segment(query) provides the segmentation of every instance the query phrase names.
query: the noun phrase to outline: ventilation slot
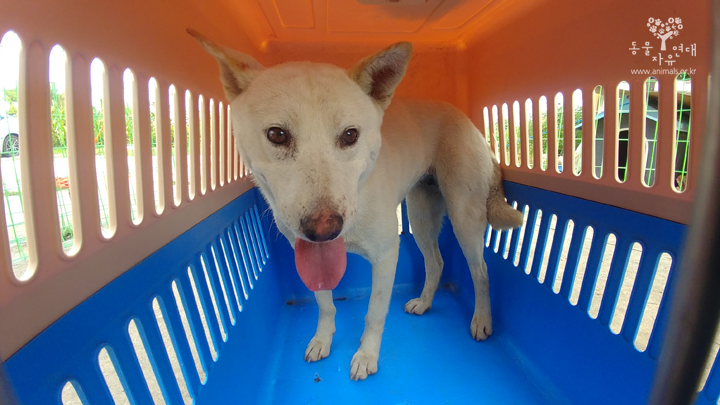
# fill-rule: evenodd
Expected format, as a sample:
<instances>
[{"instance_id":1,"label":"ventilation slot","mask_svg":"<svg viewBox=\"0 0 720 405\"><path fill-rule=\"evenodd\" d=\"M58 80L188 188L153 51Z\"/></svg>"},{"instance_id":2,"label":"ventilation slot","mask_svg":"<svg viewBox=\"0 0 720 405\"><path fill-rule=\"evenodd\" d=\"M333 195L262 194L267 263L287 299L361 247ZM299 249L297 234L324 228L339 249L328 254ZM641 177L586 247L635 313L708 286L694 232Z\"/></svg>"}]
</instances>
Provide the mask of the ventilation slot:
<instances>
[{"instance_id":1,"label":"ventilation slot","mask_svg":"<svg viewBox=\"0 0 720 405\"><path fill-rule=\"evenodd\" d=\"M495 234L493 251L496 253L497 253L499 249L501 236L503 233L503 231L498 230L493 233Z\"/></svg>"},{"instance_id":2,"label":"ventilation slot","mask_svg":"<svg viewBox=\"0 0 720 405\"><path fill-rule=\"evenodd\" d=\"M223 236L220 240L219 248L222 253L218 252L220 259L224 265L224 269L227 273L231 282L236 303L238 311L242 311L242 305L239 292L238 294L239 289L237 284L242 282L237 279L237 273L232 265L236 264L233 259L235 259L231 256L231 253L225 243L225 237ZM226 230L222 233L226 236Z\"/></svg>"},{"instance_id":3,"label":"ventilation slot","mask_svg":"<svg viewBox=\"0 0 720 405\"><path fill-rule=\"evenodd\" d=\"M518 101L514 101L513 106L512 125L511 142L515 165L517 167L521 167L522 155L521 139L520 120L520 106Z\"/></svg>"},{"instance_id":4,"label":"ventilation slot","mask_svg":"<svg viewBox=\"0 0 720 405\"><path fill-rule=\"evenodd\" d=\"M593 162L593 174L596 179L602 178L603 172L604 157L603 157L605 133L604 117L605 113L604 109L605 103L603 87L598 85L594 89L593 94L594 112L593 119L594 147L592 152Z\"/></svg>"},{"instance_id":5,"label":"ventilation slot","mask_svg":"<svg viewBox=\"0 0 720 405\"><path fill-rule=\"evenodd\" d=\"M566 160L567 166L573 168L573 173L579 176L582 172L582 147L583 129L582 125L583 111L583 101L582 92L580 89L576 89L573 93L572 98L572 106L573 114L572 118L573 128L566 128L570 137L574 132L574 141L570 148L572 155L572 163L570 160Z\"/></svg>"},{"instance_id":6,"label":"ventilation slot","mask_svg":"<svg viewBox=\"0 0 720 405\"><path fill-rule=\"evenodd\" d=\"M589 226L584 230L583 242L576 271L573 279L571 293L568 301L573 305L577 306L585 273L593 240L594 232L594 227Z\"/></svg>"},{"instance_id":7,"label":"ventilation slot","mask_svg":"<svg viewBox=\"0 0 720 405\"><path fill-rule=\"evenodd\" d=\"M198 111L199 115L198 119L200 131L199 132L200 162L199 160L200 168L200 190L202 195L206 194L208 189L209 161L210 146L209 139L209 124L206 106L204 97L200 94L198 101Z\"/></svg>"},{"instance_id":8,"label":"ventilation slot","mask_svg":"<svg viewBox=\"0 0 720 405\"><path fill-rule=\"evenodd\" d=\"M198 192L199 170L199 145L197 116L194 107L194 97L190 91L186 89L185 94L185 116L187 151L188 152L187 161L188 199L193 200Z\"/></svg>"},{"instance_id":9,"label":"ventilation slot","mask_svg":"<svg viewBox=\"0 0 720 405\"><path fill-rule=\"evenodd\" d=\"M540 166L543 171L547 170L548 162L548 111L547 98L543 96L539 98L540 128Z\"/></svg>"},{"instance_id":10,"label":"ventilation slot","mask_svg":"<svg viewBox=\"0 0 720 405\"><path fill-rule=\"evenodd\" d=\"M140 224L143 218L142 203L142 185L141 181L140 140L136 134L139 128L137 109L135 105L135 98L137 95L137 87L134 75L130 69L125 69L123 76L125 111L125 125L128 145L132 145L132 149L128 149L128 165L129 191L131 207L131 218L134 224Z\"/></svg>"},{"instance_id":11,"label":"ventilation slot","mask_svg":"<svg viewBox=\"0 0 720 405\"><path fill-rule=\"evenodd\" d=\"M526 128L527 136L525 141L527 148L527 166L529 169L533 169L535 165L535 156L537 156L534 136L535 134L535 128L533 120L533 105L532 101L529 97L525 103L525 110Z\"/></svg>"},{"instance_id":12,"label":"ventilation slot","mask_svg":"<svg viewBox=\"0 0 720 405\"><path fill-rule=\"evenodd\" d=\"M129 336L144 377L153 400L155 404L165 404L166 402L156 376L157 372L155 365L151 361L146 350L148 344L141 325L137 320L134 319L129 322L128 329Z\"/></svg>"},{"instance_id":13,"label":"ventilation slot","mask_svg":"<svg viewBox=\"0 0 720 405\"><path fill-rule=\"evenodd\" d=\"M242 267L244 271L247 278L250 289L254 289L254 281L255 279L252 268L252 264L245 246L244 237L240 221L238 221L233 224L232 230L234 233L236 246L240 254L239 259L243 260L242 261Z\"/></svg>"},{"instance_id":14,"label":"ventilation slot","mask_svg":"<svg viewBox=\"0 0 720 405\"><path fill-rule=\"evenodd\" d=\"M81 388L77 382L73 381L68 381L63 387L61 394L61 401L63 405L87 405L88 401L84 399L84 395Z\"/></svg>"},{"instance_id":15,"label":"ventilation slot","mask_svg":"<svg viewBox=\"0 0 720 405\"><path fill-rule=\"evenodd\" d=\"M217 165L218 177L217 181L218 187L222 187L226 182L226 144L225 121L225 109L222 102L218 102L218 128L216 137L217 143L216 149L218 153Z\"/></svg>"},{"instance_id":16,"label":"ventilation slot","mask_svg":"<svg viewBox=\"0 0 720 405\"><path fill-rule=\"evenodd\" d=\"M161 303L158 297L153 299L153 309L157 323L159 328L166 353L168 355L173 372L185 405L193 402L187 387L184 372L181 368L180 363L177 356L176 349L177 344L173 336L171 338L171 332L166 325L165 320L167 312L165 307Z\"/></svg>"},{"instance_id":17,"label":"ventilation slot","mask_svg":"<svg viewBox=\"0 0 720 405\"><path fill-rule=\"evenodd\" d=\"M629 303L634 287L635 280L642 257L642 246L636 242L632 244L625 268L621 287L615 304L615 308L610 327L611 331L616 334L620 333Z\"/></svg>"},{"instance_id":18,"label":"ventilation slot","mask_svg":"<svg viewBox=\"0 0 720 405\"><path fill-rule=\"evenodd\" d=\"M230 304L231 298L229 295L228 290L229 290L227 277L230 275L228 271L227 263L220 255L218 248L217 242L210 247L216 272L221 288L230 319L231 325L234 325L236 321L234 307ZM234 282L230 276L230 284L235 289ZM236 301L238 300L237 292L234 289L234 293ZM239 309L239 302L238 307Z\"/></svg>"},{"instance_id":19,"label":"ventilation slot","mask_svg":"<svg viewBox=\"0 0 720 405\"><path fill-rule=\"evenodd\" d=\"M131 402L126 394L130 390L127 390L127 384L123 381L124 379L115 371L120 369L112 349L108 350L108 347L103 347L98 354L98 361L101 372L115 404L120 405L130 404Z\"/></svg>"},{"instance_id":20,"label":"ventilation slot","mask_svg":"<svg viewBox=\"0 0 720 405\"><path fill-rule=\"evenodd\" d=\"M525 205L523 209L523 223L518 230L518 241L514 256L514 260L513 263L516 268L519 264L520 257L522 250L523 244L527 226L529 211L529 206Z\"/></svg>"},{"instance_id":21,"label":"ventilation slot","mask_svg":"<svg viewBox=\"0 0 720 405\"><path fill-rule=\"evenodd\" d=\"M662 253L657 259L653 273L652 284L644 306L638 331L634 339L634 344L637 350L642 351L646 350L653 331L656 318L660 305L662 301L670 271L673 263L672 257L667 253Z\"/></svg>"},{"instance_id":22,"label":"ventilation slot","mask_svg":"<svg viewBox=\"0 0 720 405\"><path fill-rule=\"evenodd\" d=\"M618 166L616 180L621 183L626 181L627 176L628 154L629 150L630 128L630 86L628 82L624 81L618 85L617 90L618 113L617 130L616 159Z\"/></svg>"},{"instance_id":23,"label":"ventilation slot","mask_svg":"<svg viewBox=\"0 0 720 405\"><path fill-rule=\"evenodd\" d=\"M200 339L197 335L193 326L187 316L187 305L185 301L185 296L184 291L181 295L181 289L178 288L177 280L173 280L172 285L172 289L175 302L179 312L186 338L189 344L192 356L200 382L204 385L207 381L204 363L201 360L198 351L198 346L200 344Z\"/></svg>"},{"instance_id":24,"label":"ventilation slot","mask_svg":"<svg viewBox=\"0 0 720 405\"><path fill-rule=\"evenodd\" d=\"M554 293L559 293L565 273L569 250L572 246L571 245L572 237L574 229L574 220L568 220L563 233L561 253L558 263L556 276L552 288Z\"/></svg>"},{"instance_id":25,"label":"ventilation slot","mask_svg":"<svg viewBox=\"0 0 720 405\"><path fill-rule=\"evenodd\" d=\"M21 169L19 153L20 136L19 132L19 111L18 86L20 59L22 44L20 39L13 31L9 31L2 36L0 43L0 58L5 73L3 79L2 97L6 102L6 108L0 110L0 127L3 131L0 135L0 150L2 161L2 168L0 175L0 183L3 188L0 194L4 208L4 215L0 212L0 226L5 225L6 229L0 229L0 232L7 232L10 257L1 258L0 269L9 264L5 260L11 260L12 273L17 280L24 281L29 280L35 270L28 267L29 252L28 247L28 241L26 237L25 218L21 185ZM0 238L0 244L5 243L3 234Z\"/></svg>"},{"instance_id":26,"label":"ventilation slot","mask_svg":"<svg viewBox=\"0 0 720 405\"><path fill-rule=\"evenodd\" d=\"M503 252L503 259L507 259L509 255L510 247L514 230L512 227L511 229L509 229L505 232L506 236ZM517 202L513 202L512 205L513 208L517 208Z\"/></svg>"},{"instance_id":27,"label":"ventilation slot","mask_svg":"<svg viewBox=\"0 0 720 405\"><path fill-rule=\"evenodd\" d=\"M103 107L109 104L103 95L106 82L106 74L104 65L101 60L94 58L90 66L90 72L91 90L95 160L95 165L100 218L101 232L104 237L108 239L112 237L115 231L117 222L115 214L114 203L110 205L108 187L108 174L112 173L111 160L107 159L110 149L108 146L107 132L105 129L105 118L106 112Z\"/></svg>"},{"instance_id":28,"label":"ventilation slot","mask_svg":"<svg viewBox=\"0 0 720 405\"><path fill-rule=\"evenodd\" d=\"M188 276L196 305L199 311L200 318L206 339L208 341L211 357L213 361L217 361L218 357L214 336L211 333L209 328L207 319L209 316L208 311L203 302L200 298L197 286L197 279L194 270L190 267L188 267Z\"/></svg>"},{"instance_id":29,"label":"ventilation slot","mask_svg":"<svg viewBox=\"0 0 720 405\"><path fill-rule=\"evenodd\" d=\"M509 167L511 163L511 157L510 144L511 146L509 127L509 116L508 105L504 102L501 108L502 120L502 126L500 134L501 144L502 144L501 149L504 155L504 164Z\"/></svg>"},{"instance_id":30,"label":"ventilation slot","mask_svg":"<svg viewBox=\"0 0 720 405\"><path fill-rule=\"evenodd\" d=\"M253 280L250 275L248 263L244 252L241 245L241 238L237 231L240 223L236 222L231 225L229 232L230 236L230 242L235 259L238 265L238 271L243 284L243 289L246 300L248 298L249 292L253 287Z\"/></svg>"},{"instance_id":31,"label":"ventilation slot","mask_svg":"<svg viewBox=\"0 0 720 405\"><path fill-rule=\"evenodd\" d=\"M209 138L210 144L209 156L210 170L210 184L211 190L215 190L218 186L218 149L219 151L217 128L217 111L214 99L209 99L209 120L210 134Z\"/></svg>"},{"instance_id":32,"label":"ventilation slot","mask_svg":"<svg viewBox=\"0 0 720 405\"><path fill-rule=\"evenodd\" d=\"M606 238L605 244L603 248L602 259L599 266L599 271L593 288L594 292L588 313L594 319L598 317L599 312L609 273L615 249L616 238L614 234L609 234Z\"/></svg>"},{"instance_id":33,"label":"ventilation slot","mask_svg":"<svg viewBox=\"0 0 720 405\"><path fill-rule=\"evenodd\" d=\"M52 136L54 177L56 189L56 198L60 229L60 239L64 251L70 256L79 249L75 242L75 234L78 230L74 227L73 215L78 210L73 208L73 202L70 197L71 193L70 188L75 188L73 181L70 177L68 154L67 111L65 80L68 62L66 53L62 47L55 45L51 50L49 58L49 73L51 126Z\"/></svg>"},{"instance_id":34,"label":"ventilation slot","mask_svg":"<svg viewBox=\"0 0 720 405\"><path fill-rule=\"evenodd\" d=\"M498 109L496 105L493 105L492 110L491 145L496 157L497 157L498 162L502 163L502 157L500 153L501 147L499 138L498 115Z\"/></svg>"},{"instance_id":35,"label":"ventilation slot","mask_svg":"<svg viewBox=\"0 0 720 405\"><path fill-rule=\"evenodd\" d=\"M658 131L660 118L658 113L658 109L660 100L659 93L659 83L656 77L649 77L645 82L645 93L644 106L646 113L646 118L644 124L645 131L644 154L644 167L643 184L647 186L653 186L656 180Z\"/></svg>"},{"instance_id":36,"label":"ventilation slot","mask_svg":"<svg viewBox=\"0 0 720 405\"><path fill-rule=\"evenodd\" d=\"M530 274L533 262L540 229L540 225L542 221L542 210L538 209L536 212L535 218L533 222L529 249L527 251L528 253L525 266L525 270L526 274Z\"/></svg>"},{"instance_id":37,"label":"ventilation slot","mask_svg":"<svg viewBox=\"0 0 720 405\"><path fill-rule=\"evenodd\" d=\"M564 103L564 97L562 93L558 92L555 97L555 101L554 105L555 111L555 140L554 144L550 145L551 149L551 153L555 156L556 172L561 173L563 172L564 162L564 141L565 135L564 116L565 112ZM568 159L568 164L571 164L571 159Z\"/></svg>"},{"instance_id":38,"label":"ventilation slot","mask_svg":"<svg viewBox=\"0 0 720 405\"><path fill-rule=\"evenodd\" d=\"M257 227L265 258L269 258L269 253L265 237L265 233L263 232L262 223L258 209L256 204L252 211L255 216ZM412 229L410 226L410 233L412 233Z\"/></svg>"},{"instance_id":39,"label":"ventilation slot","mask_svg":"<svg viewBox=\"0 0 720 405\"><path fill-rule=\"evenodd\" d=\"M217 301L219 300L217 293L213 287L213 283L211 282L209 272L207 268L206 257L202 256L200 260L208 291L212 304L218 324L221 336L223 342L227 341L227 335L224 322L223 323L224 313L221 317L221 315Z\"/></svg>"},{"instance_id":40,"label":"ventilation slot","mask_svg":"<svg viewBox=\"0 0 720 405\"><path fill-rule=\"evenodd\" d=\"M484 132L483 134L488 144L490 144L491 136L489 124L490 123L489 116L489 112L487 107L484 107L483 111L483 115L484 121L483 119L484 127Z\"/></svg>"},{"instance_id":41,"label":"ventilation slot","mask_svg":"<svg viewBox=\"0 0 720 405\"><path fill-rule=\"evenodd\" d=\"M243 236L244 246L246 249L248 259L251 263L255 281L258 278L259 266L256 253L253 248L253 242L250 236L250 231L247 223L244 217L240 220Z\"/></svg>"},{"instance_id":42,"label":"ventilation slot","mask_svg":"<svg viewBox=\"0 0 720 405\"><path fill-rule=\"evenodd\" d=\"M252 211L246 212L246 218L251 229L251 235L253 238L253 243L256 255L259 259L259 262L263 262L260 268L261 272L266 263L266 256L264 252L260 236L261 235L259 226L254 211L250 210ZM405 211L408 212L405 204L402 205L405 206Z\"/></svg>"},{"instance_id":43,"label":"ventilation slot","mask_svg":"<svg viewBox=\"0 0 720 405\"><path fill-rule=\"evenodd\" d=\"M168 92L169 98L169 127L171 162L170 161L171 171L171 185L173 197L173 205L176 207L180 205L182 200L182 184L180 176L181 166L180 164L182 155L181 152L181 141L182 127L178 125L179 119L179 103L177 91L174 85L170 85Z\"/></svg>"},{"instance_id":44,"label":"ventilation slot","mask_svg":"<svg viewBox=\"0 0 720 405\"><path fill-rule=\"evenodd\" d=\"M687 189L689 162L689 149L691 125L691 77L686 73L682 73L676 77L677 99L676 128L674 150L673 187L676 192L683 192Z\"/></svg>"},{"instance_id":45,"label":"ventilation slot","mask_svg":"<svg viewBox=\"0 0 720 405\"><path fill-rule=\"evenodd\" d=\"M493 232L492 226L488 224L487 229L486 227L485 242L485 246L488 247L490 246L491 240L491 239Z\"/></svg>"},{"instance_id":46,"label":"ventilation slot","mask_svg":"<svg viewBox=\"0 0 720 405\"><path fill-rule=\"evenodd\" d=\"M540 269L539 271L538 280L540 283L544 283L545 279L548 269L549 260L553 244L554 237L557 220L557 216L553 214L551 217L549 228L544 236L543 255Z\"/></svg>"},{"instance_id":47,"label":"ventilation slot","mask_svg":"<svg viewBox=\"0 0 720 405\"><path fill-rule=\"evenodd\" d=\"M161 114L159 105L160 93L155 77L151 77L148 84L150 115L151 143L152 177L154 197L155 210L157 214L162 214L164 210L165 204L163 190L161 166L160 164L162 157L162 150L158 146L159 136L159 131L164 130L160 121Z\"/></svg>"}]
</instances>

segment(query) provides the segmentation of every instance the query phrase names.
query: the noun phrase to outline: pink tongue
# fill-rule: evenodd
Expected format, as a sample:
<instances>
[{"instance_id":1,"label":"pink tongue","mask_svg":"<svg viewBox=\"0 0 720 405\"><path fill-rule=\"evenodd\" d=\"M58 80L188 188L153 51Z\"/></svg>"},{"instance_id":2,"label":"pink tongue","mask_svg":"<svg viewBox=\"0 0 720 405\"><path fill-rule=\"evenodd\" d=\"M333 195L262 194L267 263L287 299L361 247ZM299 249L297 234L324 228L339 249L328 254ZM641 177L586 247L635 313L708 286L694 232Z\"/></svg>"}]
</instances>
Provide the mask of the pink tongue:
<instances>
[{"instance_id":1,"label":"pink tongue","mask_svg":"<svg viewBox=\"0 0 720 405\"><path fill-rule=\"evenodd\" d=\"M334 289L338 284L343 276L346 269L347 261L345 246L343 238L339 237L332 241L320 243L312 243L296 237L295 248L295 260L298 273L304 283L311 291L330 290Z\"/></svg>"}]
</instances>

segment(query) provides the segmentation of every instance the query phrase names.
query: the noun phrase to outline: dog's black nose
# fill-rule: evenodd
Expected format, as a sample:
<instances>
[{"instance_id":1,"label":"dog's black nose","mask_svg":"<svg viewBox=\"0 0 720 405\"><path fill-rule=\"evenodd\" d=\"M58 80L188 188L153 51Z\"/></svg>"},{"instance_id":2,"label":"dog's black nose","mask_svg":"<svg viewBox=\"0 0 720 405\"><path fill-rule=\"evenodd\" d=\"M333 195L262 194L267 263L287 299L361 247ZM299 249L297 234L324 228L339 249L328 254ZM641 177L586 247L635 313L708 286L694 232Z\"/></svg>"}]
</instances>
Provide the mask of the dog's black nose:
<instances>
[{"instance_id":1,"label":"dog's black nose","mask_svg":"<svg viewBox=\"0 0 720 405\"><path fill-rule=\"evenodd\" d=\"M337 238L342 230L344 221L342 216L336 212L328 209L322 209L309 216L302 219L300 225L301 231L310 241L317 242L324 242Z\"/></svg>"}]
</instances>

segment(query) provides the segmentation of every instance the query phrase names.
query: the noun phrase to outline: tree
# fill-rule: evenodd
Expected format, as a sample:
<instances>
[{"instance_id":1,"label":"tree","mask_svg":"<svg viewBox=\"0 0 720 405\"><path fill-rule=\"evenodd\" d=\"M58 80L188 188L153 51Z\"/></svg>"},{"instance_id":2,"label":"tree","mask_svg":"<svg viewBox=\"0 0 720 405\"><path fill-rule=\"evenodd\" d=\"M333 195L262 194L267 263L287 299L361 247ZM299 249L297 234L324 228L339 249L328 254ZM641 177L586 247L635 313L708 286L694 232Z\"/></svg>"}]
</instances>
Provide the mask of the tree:
<instances>
[{"instance_id":1,"label":"tree","mask_svg":"<svg viewBox=\"0 0 720 405\"><path fill-rule=\"evenodd\" d=\"M66 141L66 125L65 102L65 97L64 93L59 93L55 84L55 83L50 82L51 108L51 127L53 142L53 147L58 148L63 148L67 146Z\"/></svg>"},{"instance_id":2,"label":"tree","mask_svg":"<svg viewBox=\"0 0 720 405\"><path fill-rule=\"evenodd\" d=\"M661 46L661 51L666 51L666 40L679 36L679 32L683 27L681 18L676 18L670 17L667 22L663 22L662 20L650 17L647 24L651 33L662 41Z\"/></svg>"},{"instance_id":3,"label":"tree","mask_svg":"<svg viewBox=\"0 0 720 405\"><path fill-rule=\"evenodd\" d=\"M5 89L4 92L4 99L8 104L9 106L6 113L11 116L17 116L17 108L14 104L18 102L17 95L17 89Z\"/></svg>"}]
</instances>

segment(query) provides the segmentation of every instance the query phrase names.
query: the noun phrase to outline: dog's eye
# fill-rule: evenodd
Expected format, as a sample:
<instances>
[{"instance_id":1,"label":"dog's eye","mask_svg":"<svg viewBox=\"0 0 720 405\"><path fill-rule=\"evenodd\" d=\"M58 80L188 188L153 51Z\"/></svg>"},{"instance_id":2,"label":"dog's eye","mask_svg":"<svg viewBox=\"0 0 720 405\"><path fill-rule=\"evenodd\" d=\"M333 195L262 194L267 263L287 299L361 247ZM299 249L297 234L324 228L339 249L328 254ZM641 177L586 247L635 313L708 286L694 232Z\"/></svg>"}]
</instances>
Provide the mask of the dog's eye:
<instances>
[{"instance_id":1,"label":"dog's eye","mask_svg":"<svg viewBox=\"0 0 720 405\"><path fill-rule=\"evenodd\" d=\"M287 145L290 141L290 136L289 132L281 128L277 127L272 127L267 130L266 136L268 140L274 144L279 145Z\"/></svg>"},{"instance_id":2,"label":"dog's eye","mask_svg":"<svg viewBox=\"0 0 720 405\"><path fill-rule=\"evenodd\" d=\"M342 134L340 138L341 146L351 146L356 143L359 135L357 129L353 128L350 128L345 130Z\"/></svg>"}]
</instances>

